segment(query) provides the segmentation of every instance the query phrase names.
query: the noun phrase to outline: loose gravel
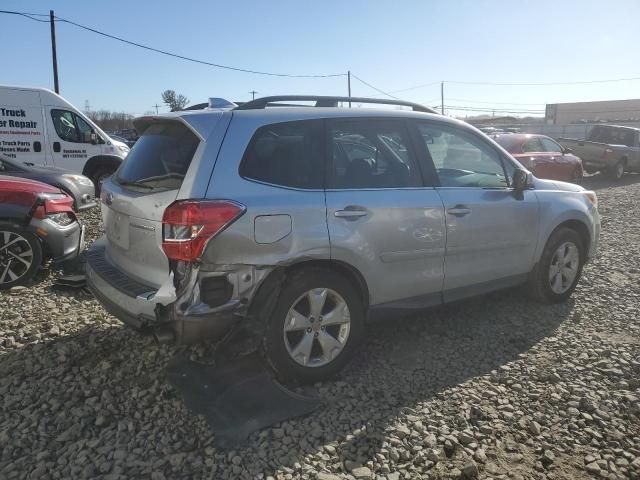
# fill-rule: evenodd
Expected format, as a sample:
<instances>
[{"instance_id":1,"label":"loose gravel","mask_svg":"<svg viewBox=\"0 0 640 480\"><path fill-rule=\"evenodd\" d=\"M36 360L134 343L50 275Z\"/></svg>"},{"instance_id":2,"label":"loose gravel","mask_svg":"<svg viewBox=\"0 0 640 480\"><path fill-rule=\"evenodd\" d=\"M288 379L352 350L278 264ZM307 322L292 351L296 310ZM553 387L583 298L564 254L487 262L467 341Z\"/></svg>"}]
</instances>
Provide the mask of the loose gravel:
<instances>
[{"instance_id":1,"label":"loose gravel","mask_svg":"<svg viewBox=\"0 0 640 480\"><path fill-rule=\"evenodd\" d=\"M519 479L640 478L640 175L630 176L614 187L598 175L586 181L598 191L603 224L599 257L587 267L576 293L566 305L544 306L530 302L520 291L502 292L433 310L417 317L371 325L366 346L339 379L314 385L310 390L322 398L325 406L308 417L288 421L252 434L246 445L232 452L212 447L213 434L202 418L192 414L165 380L165 365L179 349L159 345L126 329L85 292L59 290L51 285L57 274L44 269L36 284L0 294L0 479L45 478L150 478L155 480L183 478L334 479L500 478ZM100 218L98 209L83 215L90 240L100 235ZM191 348L192 355L204 355L204 347Z\"/></svg>"}]
</instances>

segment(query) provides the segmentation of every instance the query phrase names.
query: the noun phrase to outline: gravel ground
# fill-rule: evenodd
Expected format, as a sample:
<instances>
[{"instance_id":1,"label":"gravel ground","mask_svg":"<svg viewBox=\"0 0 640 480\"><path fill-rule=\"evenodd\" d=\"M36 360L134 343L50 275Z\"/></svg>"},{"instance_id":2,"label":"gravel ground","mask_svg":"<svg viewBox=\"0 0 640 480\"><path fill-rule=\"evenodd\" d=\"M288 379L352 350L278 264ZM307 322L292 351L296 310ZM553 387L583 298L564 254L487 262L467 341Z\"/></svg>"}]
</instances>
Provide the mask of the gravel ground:
<instances>
[{"instance_id":1,"label":"gravel ground","mask_svg":"<svg viewBox=\"0 0 640 480\"><path fill-rule=\"evenodd\" d=\"M519 291L502 292L425 313L418 317L372 325L365 348L339 379L314 385L312 390L324 400L324 407L309 417L288 421L252 435L245 446L232 452L212 448L212 433L203 419L192 414L165 380L164 367L178 349L153 344L151 340L134 334L108 315L88 293L58 291L51 286L56 274L43 270L39 284L0 295L0 478L223 478L330 479L499 478L640 478L640 175L635 175L612 187L598 176L586 180L598 193L604 222L599 258L587 267L573 299L565 305L541 306L528 301ZM92 239L100 233L99 211L83 215Z\"/></svg>"}]
</instances>

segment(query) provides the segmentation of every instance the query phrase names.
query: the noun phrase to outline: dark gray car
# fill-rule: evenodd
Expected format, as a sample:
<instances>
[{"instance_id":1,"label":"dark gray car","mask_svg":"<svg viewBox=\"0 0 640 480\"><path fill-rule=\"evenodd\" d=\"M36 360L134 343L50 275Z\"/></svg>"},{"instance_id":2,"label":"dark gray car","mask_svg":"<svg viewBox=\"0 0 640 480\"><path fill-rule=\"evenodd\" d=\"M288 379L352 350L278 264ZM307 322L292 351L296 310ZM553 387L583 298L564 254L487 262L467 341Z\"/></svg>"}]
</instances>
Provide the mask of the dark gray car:
<instances>
[{"instance_id":1,"label":"dark gray car","mask_svg":"<svg viewBox=\"0 0 640 480\"><path fill-rule=\"evenodd\" d=\"M67 170L51 166L37 166L10 159L0 154L0 174L19 177L39 181L60 188L68 194L74 199L74 210L79 211L87 210L96 206L95 195L95 188L93 182L86 176L74 173Z\"/></svg>"}]
</instances>

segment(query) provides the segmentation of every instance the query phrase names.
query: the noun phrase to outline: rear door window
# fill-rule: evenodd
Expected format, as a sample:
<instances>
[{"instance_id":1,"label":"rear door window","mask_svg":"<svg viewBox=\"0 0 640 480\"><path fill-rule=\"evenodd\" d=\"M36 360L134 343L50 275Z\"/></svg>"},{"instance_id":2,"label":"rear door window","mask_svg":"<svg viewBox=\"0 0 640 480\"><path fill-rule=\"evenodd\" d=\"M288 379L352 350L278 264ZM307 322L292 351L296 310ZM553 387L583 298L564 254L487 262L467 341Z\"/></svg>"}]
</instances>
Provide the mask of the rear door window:
<instances>
[{"instance_id":1,"label":"rear door window","mask_svg":"<svg viewBox=\"0 0 640 480\"><path fill-rule=\"evenodd\" d=\"M414 155L411 149L408 133L402 122L381 120L359 119L357 120L339 120L328 122L328 128L332 166L328 188L346 189L401 188L423 186L421 174Z\"/></svg>"},{"instance_id":2,"label":"rear door window","mask_svg":"<svg viewBox=\"0 0 640 480\"><path fill-rule=\"evenodd\" d=\"M323 189L324 172L323 163L322 122L317 120L287 122L268 125L258 129L247 147L240 166L240 175L245 178L275 185L303 189Z\"/></svg>"},{"instance_id":3,"label":"rear door window","mask_svg":"<svg viewBox=\"0 0 640 480\"><path fill-rule=\"evenodd\" d=\"M175 189L180 187L187 172L199 143L198 137L182 123L176 122L165 122L150 125L144 132L132 149L116 175L116 179L121 184L146 188Z\"/></svg>"}]
</instances>

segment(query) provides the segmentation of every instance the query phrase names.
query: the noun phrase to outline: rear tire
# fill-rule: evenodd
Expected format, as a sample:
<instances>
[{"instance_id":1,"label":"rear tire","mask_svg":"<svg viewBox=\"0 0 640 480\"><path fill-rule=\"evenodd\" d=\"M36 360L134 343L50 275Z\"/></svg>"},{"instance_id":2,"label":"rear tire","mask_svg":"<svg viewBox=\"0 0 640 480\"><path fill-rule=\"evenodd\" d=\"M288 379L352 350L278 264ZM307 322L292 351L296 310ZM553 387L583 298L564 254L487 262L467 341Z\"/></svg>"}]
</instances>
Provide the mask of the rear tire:
<instances>
[{"instance_id":1,"label":"rear tire","mask_svg":"<svg viewBox=\"0 0 640 480\"><path fill-rule=\"evenodd\" d=\"M34 235L25 231L21 228L10 224L0 223L0 289L7 289L18 285L22 285L32 279L37 272L42 262L42 247L38 238Z\"/></svg>"},{"instance_id":2,"label":"rear tire","mask_svg":"<svg viewBox=\"0 0 640 480\"><path fill-rule=\"evenodd\" d=\"M264 341L265 354L278 378L285 380L296 380L302 383L308 383L323 380L333 376L344 367L364 337L364 307L361 297L348 279L330 270L316 267L297 271L287 278L283 287L271 316L268 320Z\"/></svg>"},{"instance_id":3,"label":"rear tire","mask_svg":"<svg viewBox=\"0 0 640 480\"><path fill-rule=\"evenodd\" d=\"M566 301L574 291L581 275L586 256L586 252L580 235L573 229L562 227L554 231L548 240L538 263L530 275L527 290L531 298L541 303L560 303Z\"/></svg>"},{"instance_id":4,"label":"rear tire","mask_svg":"<svg viewBox=\"0 0 640 480\"><path fill-rule=\"evenodd\" d=\"M620 160L612 167L611 168L609 173L612 179L616 181L620 181L624 175L626 163L625 160Z\"/></svg>"}]
</instances>

